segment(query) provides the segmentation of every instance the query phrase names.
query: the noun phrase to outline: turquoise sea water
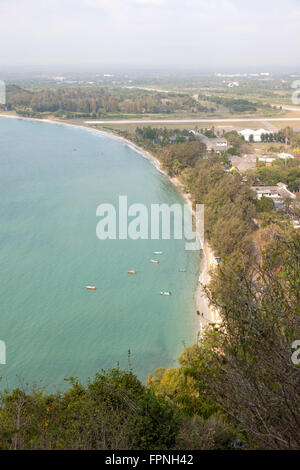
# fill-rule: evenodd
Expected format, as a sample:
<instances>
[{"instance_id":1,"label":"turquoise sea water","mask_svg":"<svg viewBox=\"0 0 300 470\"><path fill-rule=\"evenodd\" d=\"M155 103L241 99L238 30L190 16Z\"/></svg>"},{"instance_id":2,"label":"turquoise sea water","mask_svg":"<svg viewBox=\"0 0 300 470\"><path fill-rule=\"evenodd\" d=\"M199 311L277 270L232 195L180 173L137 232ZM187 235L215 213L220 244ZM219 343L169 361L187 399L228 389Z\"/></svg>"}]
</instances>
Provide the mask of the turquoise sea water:
<instances>
[{"instance_id":1,"label":"turquoise sea water","mask_svg":"<svg viewBox=\"0 0 300 470\"><path fill-rule=\"evenodd\" d=\"M115 366L128 367L127 352L131 349L131 361L134 372L143 380L157 368L174 366L184 344L193 344L196 338L197 322L193 297L199 263L199 253L185 251L185 240L137 240L112 240L100 241L96 236L96 208L101 203L117 204L119 195L127 195L129 204L137 202L147 204L184 202L167 178L156 170L151 163L121 141L96 132L73 127L1 117L0 122L0 339L5 341L7 350L7 365L0 365L0 374L3 378L2 385L15 386L22 380L30 383L39 381L53 389L65 387L64 377L74 376L84 381L98 370ZM154 251L164 251L160 265L149 264ZM88 292L84 286L97 282L97 292ZM162 289L173 291L172 297L163 297L158 294ZM127 274L127 269L136 269L139 273L133 277ZM187 268L187 273L180 273L179 268Z\"/></svg>"}]
</instances>

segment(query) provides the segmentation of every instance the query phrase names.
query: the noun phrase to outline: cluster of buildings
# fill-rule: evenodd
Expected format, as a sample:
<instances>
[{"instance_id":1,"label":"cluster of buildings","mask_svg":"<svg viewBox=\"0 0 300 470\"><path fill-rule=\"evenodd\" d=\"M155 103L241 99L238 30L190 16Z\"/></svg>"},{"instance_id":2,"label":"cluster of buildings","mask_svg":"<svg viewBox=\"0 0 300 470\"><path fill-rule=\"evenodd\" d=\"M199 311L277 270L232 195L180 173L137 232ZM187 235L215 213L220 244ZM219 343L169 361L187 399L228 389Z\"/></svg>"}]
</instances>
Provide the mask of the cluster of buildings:
<instances>
[{"instance_id":1,"label":"cluster of buildings","mask_svg":"<svg viewBox=\"0 0 300 470\"><path fill-rule=\"evenodd\" d=\"M227 86L230 88L239 87L239 82L233 81L234 82L229 82Z\"/></svg>"},{"instance_id":2,"label":"cluster of buildings","mask_svg":"<svg viewBox=\"0 0 300 470\"><path fill-rule=\"evenodd\" d=\"M261 162L270 167L274 161L279 158L286 161L295 158L295 156L286 152L282 152L274 156L262 155L256 154L240 156L234 156L230 157L232 168L228 172L236 171L243 173L248 170L256 168L257 163ZM278 183L276 186L254 185L253 184L252 189L256 194L259 201L263 197L271 198L274 204L274 208L279 210L284 208L286 201L296 200L296 195L291 192L286 184L282 183ZM227 139L223 137L209 137L201 132L191 129L190 132L194 134L199 141L206 145L208 151L213 151L219 153L227 151L229 147ZM245 141L261 142L261 138L263 134L271 134L272 131L262 128L257 130L249 129L245 129L239 132L240 135L244 137ZM295 228L300 227L300 222L297 220L293 220Z\"/></svg>"},{"instance_id":3,"label":"cluster of buildings","mask_svg":"<svg viewBox=\"0 0 300 470\"><path fill-rule=\"evenodd\" d=\"M271 166L274 161L279 158L285 160L294 159L295 157L288 153L280 153L275 156L262 155L256 154L246 154L242 157L238 156L234 156L230 157L231 165L236 168L240 173L242 173L248 170L256 168L257 162L261 162L265 164L266 167Z\"/></svg>"},{"instance_id":4,"label":"cluster of buildings","mask_svg":"<svg viewBox=\"0 0 300 470\"><path fill-rule=\"evenodd\" d=\"M262 72L258 73L230 73L232 74L216 73L217 78L218 77L226 77L233 78L237 77L241 78L256 77L269 77L272 75L268 72Z\"/></svg>"},{"instance_id":5,"label":"cluster of buildings","mask_svg":"<svg viewBox=\"0 0 300 470\"><path fill-rule=\"evenodd\" d=\"M207 147L208 151L222 152L228 150L228 141L223 137L213 137L215 138L208 137L202 133L193 129L192 128L189 132L194 134L198 140L204 143ZM257 130L251 129L244 129L238 132L244 139L247 142L253 141L254 142L262 142L262 136L268 134L272 134L273 132L267 129L262 128Z\"/></svg>"},{"instance_id":6,"label":"cluster of buildings","mask_svg":"<svg viewBox=\"0 0 300 470\"><path fill-rule=\"evenodd\" d=\"M243 169L240 171L245 171L246 169L255 168L257 161L264 162L269 167L277 158L286 160L296 158L299 156L284 152L280 152L276 156L254 155L246 155L241 159L235 156L237 165L233 164L235 166L241 165ZM190 128L189 132L195 136L198 140L206 145L208 152L213 151L218 153L225 152L229 149L230 145L225 137L209 137L202 132ZM262 142L262 135L271 134L274 132L266 129L262 128L257 130L249 129L243 129L237 133L242 136L246 142ZM176 135L170 139L170 143L176 142Z\"/></svg>"},{"instance_id":7,"label":"cluster of buildings","mask_svg":"<svg viewBox=\"0 0 300 470\"><path fill-rule=\"evenodd\" d=\"M193 133L198 140L204 143L207 147L208 151L222 152L228 150L229 147L228 142L225 137L213 137L215 138L208 137L202 133L193 129L190 129L189 133ZM262 142L262 135L273 134L273 131L267 129L261 128L256 130L247 128L237 132L238 134L243 137L246 142L251 142L257 143ZM283 156L288 154L280 154L279 158L287 158ZM293 158L293 155L288 155L288 158Z\"/></svg>"},{"instance_id":8,"label":"cluster of buildings","mask_svg":"<svg viewBox=\"0 0 300 470\"><path fill-rule=\"evenodd\" d=\"M271 165L277 158L285 160L294 159L294 156L288 153L280 153L275 156L269 156L261 155L257 156L258 161L265 163L266 166L271 166Z\"/></svg>"},{"instance_id":9,"label":"cluster of buildings","mask_svg":"<svg viewBox=\"0 0 300 470\"><path fill-rule=\"evenodd\" d=\"M277 159L289 160L295 158L292 154L282 152L275 156L267 156L255 154L241 156L234 156L230 157L232 168L228 172L236 171L243 173L248 170L256 168L258 162L262 162L267 166L272 165L273 161ZM296 200L296 195L291 192L286 184L282 183L279 183L275 186L255 185L252 186L252 190L256 192L257 197L259 200L263 197L271 198L273 201L275 209L283 209L285 205L286 201ZM209 137L201 132L191 129L190 132L194 134L199 141L206 145L208 151L213 151L219 153L227 151L229 147L227 139L223 137ZM262 134L272 133L271 131L264 129L253 130L251 129L245 129L238 133L244 137L245 141L249 141L252 134L253 138L253 142L260 142ZM295 220L293 225L297 228L300 227L300 222Z\"/></svg>"},{"instance_id":10,"label":"cluster of buildings","mask_svg":"<svg viewBox=\"0 0 300 470\"><path fill-rule=\"evenodd\" d=\"M279 183L275 186L270 186L254 185L251 189L255 191L259 200L263 197L267 197L272 199L274 204L274 209L282 209L286 200L296 199L296 195L289 191L287 185L283 183Z\"/></svg>"}]
</instances>

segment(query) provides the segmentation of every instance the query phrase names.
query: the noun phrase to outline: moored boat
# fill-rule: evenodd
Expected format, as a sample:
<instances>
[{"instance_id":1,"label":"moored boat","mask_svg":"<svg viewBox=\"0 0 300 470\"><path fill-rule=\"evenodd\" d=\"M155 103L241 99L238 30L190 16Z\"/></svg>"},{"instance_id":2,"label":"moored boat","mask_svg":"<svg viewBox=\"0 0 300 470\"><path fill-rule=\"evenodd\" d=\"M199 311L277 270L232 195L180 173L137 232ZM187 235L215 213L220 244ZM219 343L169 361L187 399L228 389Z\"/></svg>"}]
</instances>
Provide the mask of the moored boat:
<instances>
[{"instance_id":1,"label":"moored boat","mask_svg":"<svg viewBox=\"0 0 300 470\"><path fill-rule=\"evenodd\" d=\"M161 263L157 260L151 259L150 262L154 264L158 264Z\"/></svg>"},{"instance_id":2,"label":"moored boat","mask_svg":"<svg viewBox=\"0 0 300 470\"><path fill-rule=\"evenodd\" d=\"M163 255L163 252L161 251L157 251L153 253L156 255Z\"/></svg>"},{"instance_id":3,"label":"moored boat","mask_svg":"<svg viewBox=\"0 0 300 470\"><path fill-rule=\"evenodd\" d=\"M160 295L165 296L171 296L171 292L169 291L162 291L161 290Z\"/></svg>"},{"instance_id":4,"label":"moored boat","mask_svg":"<svg viewBox=\"0 0 300 470\"><path fill-rule=\"evenodd\" d=\"M96 290L96 284L92 285L94 286L88 286L90 285L86 286L87 291L88 290Z\"/></svg>"},{"instance_id":5,"label":"moored boat","mask_svg":"<svg viewBox=\"0 0 300 470\"><path fill-rule=\"evenodd\" d=\"M128 272L127 270L128 274L135 274L138 272L135 270L128 270Z\"/></svg>"}]
</instances>

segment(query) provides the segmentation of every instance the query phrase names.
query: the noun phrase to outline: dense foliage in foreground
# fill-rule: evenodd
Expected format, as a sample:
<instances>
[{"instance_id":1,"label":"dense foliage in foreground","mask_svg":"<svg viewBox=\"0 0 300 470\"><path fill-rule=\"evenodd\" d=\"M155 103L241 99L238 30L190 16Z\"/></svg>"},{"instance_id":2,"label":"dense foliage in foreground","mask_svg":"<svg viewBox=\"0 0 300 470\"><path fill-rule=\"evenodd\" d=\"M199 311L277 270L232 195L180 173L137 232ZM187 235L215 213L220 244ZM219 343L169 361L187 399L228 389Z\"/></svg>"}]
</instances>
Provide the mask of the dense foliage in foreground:
<instances>
[{"instance_id":1,"label":"dense foliage in foreground","mask_svg":"<svg viewBox=\"0 0 300 470\"><path fill-rule=\"evenodd\" d=\"M157 448L166 449L175 444L175 437L178 431L178 419L173 406L164 400L156 397L151 391L147 390L131 372L125 372L115 369L110 371L97 374L93 381L84 386L74 379L68 391L64 393L48 394L40 390L29 392L20 389L3 393L1 397L0 420L0 448L5 449L153 449Z\"/></svg>"}]
</instances>

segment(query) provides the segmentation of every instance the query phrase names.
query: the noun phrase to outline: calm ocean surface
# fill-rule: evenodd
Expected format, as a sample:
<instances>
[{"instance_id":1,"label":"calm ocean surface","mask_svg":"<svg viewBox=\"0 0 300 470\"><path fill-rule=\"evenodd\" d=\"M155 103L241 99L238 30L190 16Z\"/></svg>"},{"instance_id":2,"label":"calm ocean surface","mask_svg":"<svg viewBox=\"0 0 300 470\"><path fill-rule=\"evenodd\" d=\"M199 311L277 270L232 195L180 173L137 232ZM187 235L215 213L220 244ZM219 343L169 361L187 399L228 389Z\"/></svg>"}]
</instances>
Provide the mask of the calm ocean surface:
<instances>
[{"instance_id":1,"label":"calm ocean surface","mask_svg":"<svg viewBox=\"0 0 300 470\"><path fill-rule=\"evenodd\" d=\"M185 241L118 240L100 241L96 236L96 208L101 203L117 204L119 195L128 195L128 204L137 203L184 203L168 179L156 170L152 164L122 142L96 132L60 125L0 117L0 340L5 341L7 350L7 365L0 365L1 387L18 385L20 381L48 385L52 389L65 387L64 377L77 376L83 381L99 370L116 366L128 369L128 350L131 350L131 364L135 373L143 380L157 368L174 366L184 346L195 343L198 318L195 313L193 296L197 280L199 253L185 251ZM164 251L160 265L150 265L149 260L154 257L153 251ZM98 288L96 292L87 292L85 285L96 282ZM173 291L172 297L161 297L159 293L161 289ZM137 269L138 275L129 277L127 269ZM179 268L186 268L188 273L180 273Z\"/></svg>"}]
</instances>

